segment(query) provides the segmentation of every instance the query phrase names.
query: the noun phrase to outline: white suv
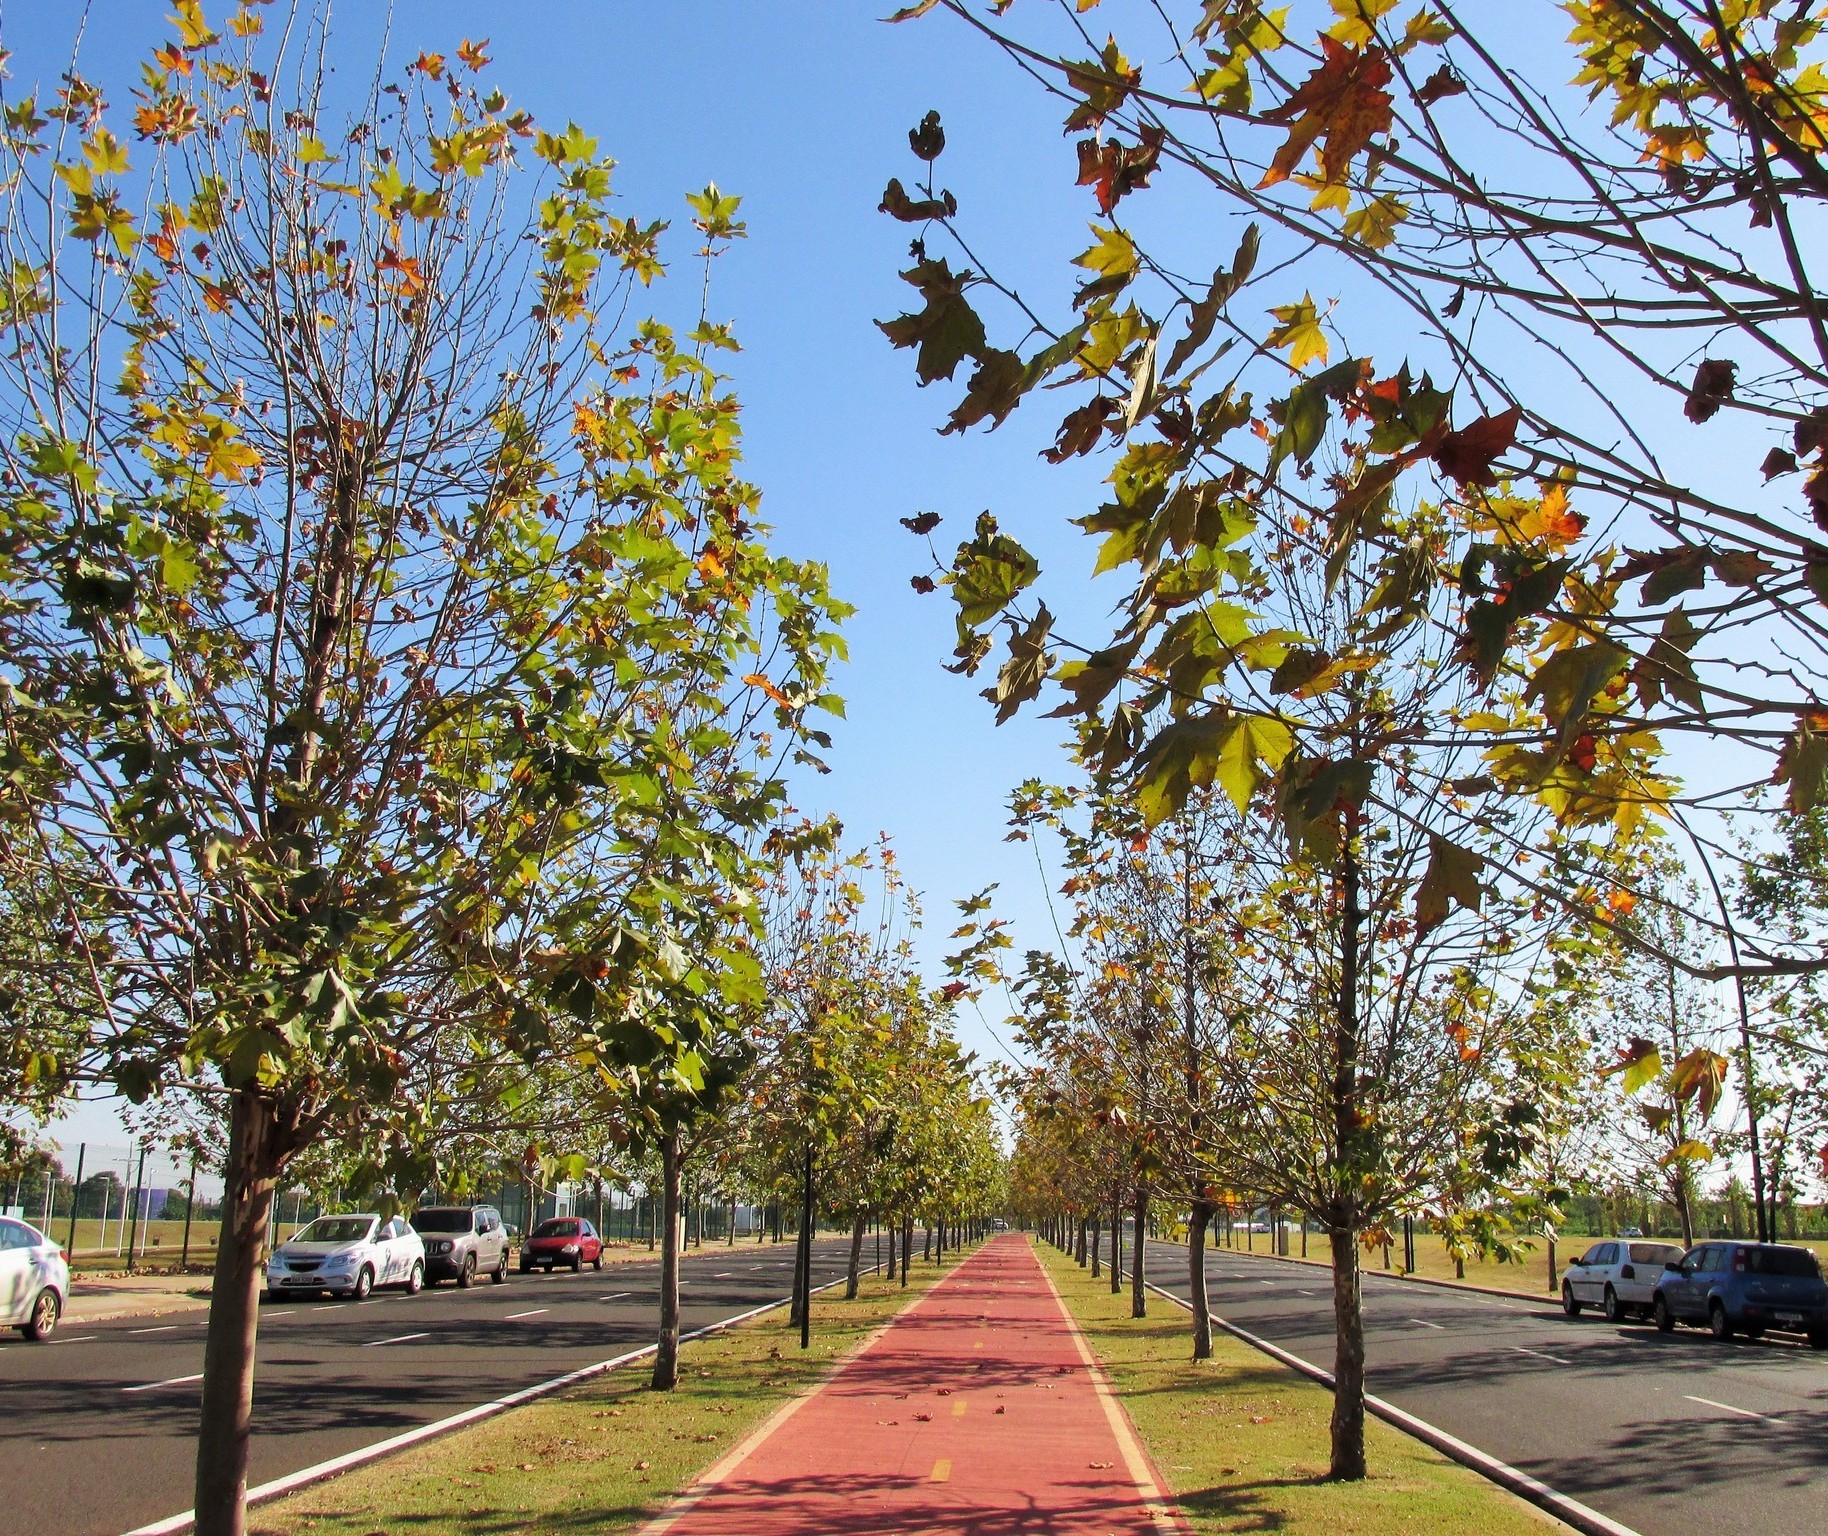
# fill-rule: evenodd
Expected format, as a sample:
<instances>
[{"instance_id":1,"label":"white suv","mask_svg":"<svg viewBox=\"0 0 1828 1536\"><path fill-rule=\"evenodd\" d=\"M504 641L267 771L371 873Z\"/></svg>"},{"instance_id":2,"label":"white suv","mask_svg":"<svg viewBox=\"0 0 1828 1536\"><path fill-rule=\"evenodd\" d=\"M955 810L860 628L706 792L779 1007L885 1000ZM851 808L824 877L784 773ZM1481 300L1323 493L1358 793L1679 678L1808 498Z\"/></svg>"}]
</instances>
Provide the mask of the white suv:
<instances>
[{"instance_id":1,"label":"white suv","mask_svg":"<svg viewBox=\"0 0 1828 1536\"><path fill-rule=\"evenodd\" d=\"M1566 1266L1562 1283L1562 1307L1567 1316L1577 1316L1588 1304L1602 1308L1609 1322L1623 1322L1633 1315L1647 1316L1665 1264L1680 1261L1685 1251L1681 1245L1621 1237L1595 1242L1580 1259Z\"/></svg>"},{"instance_id":2,"label":"white suv","mask_svg":"<svg viewBox=\"0 0 1828 1536\"><path fill-rule=\"evenodd\" d=\"M45 1340L57 1327L69 1292L69 1274L65 1257L55 1242L24 1221L0 1217L0 1326L16 1326L27 1340Z\"/></svg>"}]
</instances>

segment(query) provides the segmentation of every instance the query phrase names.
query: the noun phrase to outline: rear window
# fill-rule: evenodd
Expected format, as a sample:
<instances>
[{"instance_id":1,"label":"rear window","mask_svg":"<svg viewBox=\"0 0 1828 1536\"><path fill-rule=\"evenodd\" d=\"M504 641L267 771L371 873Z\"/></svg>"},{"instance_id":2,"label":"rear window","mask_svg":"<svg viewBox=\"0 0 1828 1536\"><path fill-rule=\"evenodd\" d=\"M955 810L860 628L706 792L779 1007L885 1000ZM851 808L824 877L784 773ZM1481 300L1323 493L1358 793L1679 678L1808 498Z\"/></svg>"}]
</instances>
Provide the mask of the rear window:
<instances>
[{"instance_id":1,"label":"rear window","mask_svg":"<svg viewBox=\"0 0 1828 1536\"><path fill-rule=\"evenodd\" d=\"M1653 1243L1634 1242L1629 1245L1630 1256L1632 1264L1653 1265L1664 1265L1679 1262L1683 1255L1683 1250L1678 1246Z\"/></svg>"},{"instance_id":2,"label":"rear window","mask_svg":"<svg viewBox=\"0 0 1828 1536\"><path fill-rule=\"evenodd\" d=\"M1747 1247L1740 1251L1746 1272L1777 1277L1819 1278L1821 1274L1819 1262L1813 1253L1806 1249L1774 1246Z\"/></svg>"},{"instance_id":3,"label":"rear window","mask_svg":"<svg viewBox=\"0 0 1828 1536\"><path fill-rule=\"evenodd\" d=\"M576 1236L579 1232L578 1220L573 1219L552 1219L541 1223L533 1232L533 1237Z\"/></svg>"},{"instance_id":4,"label":"rear window","mask_svg":"<svg viewBox=\"0 0 1828 1536\"><path fill-rule=\"evenodd\" d=\"M472 1214L469 1210L457 1209L429 1209L418 1212L412 1219L412 1228L421 1233L466 1233L471 1230Z\"/></svg>"}]
</instances>

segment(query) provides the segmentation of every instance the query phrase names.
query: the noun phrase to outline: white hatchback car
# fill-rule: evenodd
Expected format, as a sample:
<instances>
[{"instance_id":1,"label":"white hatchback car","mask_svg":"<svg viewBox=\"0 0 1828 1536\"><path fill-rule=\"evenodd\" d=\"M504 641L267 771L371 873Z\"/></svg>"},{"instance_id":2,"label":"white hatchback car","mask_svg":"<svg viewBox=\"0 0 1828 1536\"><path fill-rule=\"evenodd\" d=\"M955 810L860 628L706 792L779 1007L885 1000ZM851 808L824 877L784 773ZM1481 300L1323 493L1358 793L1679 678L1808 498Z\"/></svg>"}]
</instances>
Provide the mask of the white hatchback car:
<instances>
[{"instance_id":1,"label":"white hatchback car","mask_svg":"<svg viewBox=\"0 0 1828 1536\"><path fill-rule=\"evenodd\" d=\"M385 1221L373 1212L320 1216L276 1249L267 1263L267 1284L270 1298L321 1292L362 1300L377 1286L398 1286L413 1294L423 1287L425 1260L422 1239L402 1215Z\"/></svg>"},{"instance_id":2,"label":"white hatchback car","mask_svg":"<svg viewBox=\"0 0 1828 1536\"><path fill-rule=\"evenodd\" d=\"M44 1340L56 1329L69 1293L69 1274L65 1257L56 1243L26 1222L0 1217L0 1326L16 1326L27 1340Z\"/></svg>"},{"instance_id":3,"label":"white hatchback car","mask_svg":"<svg viewBox=\"0 0 1828 1536\"><path fill-rule=\"evenodd\" d=\"M1686 1250L1680 1245L1624 1237L1595 1242L1580 1259L1566 1266L1562 1283L1562 1308L1568 1316L1577 1316L1588 1304L1601 1308L1609 1321L1623 1322L1633 1315L1647 1316L1665 1264L1679 1261Z\"/></svg>"}]
</instances>

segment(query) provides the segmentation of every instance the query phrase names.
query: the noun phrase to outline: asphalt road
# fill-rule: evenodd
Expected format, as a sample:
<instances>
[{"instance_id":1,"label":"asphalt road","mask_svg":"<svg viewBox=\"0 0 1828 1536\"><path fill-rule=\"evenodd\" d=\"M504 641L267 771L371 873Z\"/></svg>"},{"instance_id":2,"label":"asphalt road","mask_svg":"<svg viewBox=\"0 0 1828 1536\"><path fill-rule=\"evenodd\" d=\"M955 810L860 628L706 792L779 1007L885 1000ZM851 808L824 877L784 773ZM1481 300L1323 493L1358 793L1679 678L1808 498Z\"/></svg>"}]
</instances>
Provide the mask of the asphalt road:
<instances>
[{"instance_id":1,"label":"asphalt road","mask_svg":"<svg viewBox=\"0 0 1828 1536\"><path fill-rule=\"evenodd\" d=\"M249 1486L254 1486L651 1342L657 1325L658 1262L608 1263L601 1272L535 1274L461 1291L450 1284L412 1296L378 1291L369 1301L296 1301L262 1306ZM189 1509L205 1316L199 1314L69 1326L44 1344L26 1344L9 1331L0 1353L0 1529L44 1536L113 1536ZM682 1264L682 1329L701 1328L790 1293L792 1244L695 1249ZM842 1276L848 1243L828 1238L814 1247L814 1285Z\"/></svg>"},{"instance_id":2,"label":"asphalt road","mask_svg":"<svg viewBox=\"0 0 1828 1536\"><path fill-rule=\"evenodd\" d=\"M1374 1394L1648 1536L1685 1536L1694 1531L1799 1532L1819 1529L1828 1500L1828 1355L1787 1339L1716 1344L1705 1332L1684 1328L1663 1336L1647 1325L1612 1326L1590 1311L1568 1320L1551 1297L1538 1303L1408 1282L1367 1272L1363 1284L1369 1387ZM1214 1314L1330 1371L1333 1352L1330 1275L1326 1270L1221 1249L1208 1255L1208 1286ZM1187 1254L1181 1245L1150 1243L1146 1278L1184 1299L1188 1295Z\"/></svg>"}]
</instances>

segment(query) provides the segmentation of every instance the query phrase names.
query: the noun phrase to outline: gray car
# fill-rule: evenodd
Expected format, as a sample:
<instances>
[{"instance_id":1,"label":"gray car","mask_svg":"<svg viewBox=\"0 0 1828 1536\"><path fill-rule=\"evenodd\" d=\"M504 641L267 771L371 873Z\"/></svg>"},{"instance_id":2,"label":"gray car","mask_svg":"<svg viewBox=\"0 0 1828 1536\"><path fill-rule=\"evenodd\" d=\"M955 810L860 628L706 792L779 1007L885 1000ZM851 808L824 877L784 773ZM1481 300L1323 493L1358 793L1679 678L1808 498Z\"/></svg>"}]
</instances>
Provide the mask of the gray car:
<instances>
[{"instance_id":1,"label":"gray car","mask_svg":"<svg viewBox=\"0 0 1828 1536\"><path fill-rule=\"evenodd\" d=\"M411 1221L424 1243L427 1282L434 1285L445 1279L454 1279L460 1287L469 1287L480 1274L488 1274L496 1284L507 1282L511 1244L498 1210L487 1206L466 1207L436 1206L420 1208Z\"/></svg>"}]
</instances>

